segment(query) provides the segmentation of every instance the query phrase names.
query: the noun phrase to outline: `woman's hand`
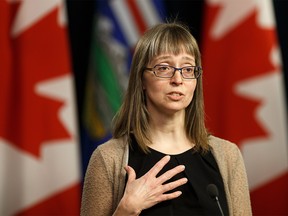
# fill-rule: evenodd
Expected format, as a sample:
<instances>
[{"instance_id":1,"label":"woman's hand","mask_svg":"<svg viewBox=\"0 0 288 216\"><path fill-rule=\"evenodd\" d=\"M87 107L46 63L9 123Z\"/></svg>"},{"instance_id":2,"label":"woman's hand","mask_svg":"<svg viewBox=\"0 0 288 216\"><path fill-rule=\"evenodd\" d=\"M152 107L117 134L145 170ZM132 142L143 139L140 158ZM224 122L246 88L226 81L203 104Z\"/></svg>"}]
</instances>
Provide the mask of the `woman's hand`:
<instances>
[{"instance_id":1,"label":"woman's hand","mask_svg":"<svg viewBox=\"0 0 288 216\"><path fill-rule=\"evenodd\" d=\"M167 200L173 199L181 195L181 191L177 191L169 193L165 193L178 187L186 183L188 178L182 178L178 180L164 184L168 180L185 169L184 165L180 165L172 169L167 171L159 177L156 177L157 175L168 162L170 160L170 156L165 156L159 161L144 175L140 178L136 179L136 174L133 168L129 166L125 167L128 175L128 179L123 197L122 198L115 213L119 210L127 215L136 215L140 214L143 209L149 208L160 202Z\"/></svg>"}]
</instances>

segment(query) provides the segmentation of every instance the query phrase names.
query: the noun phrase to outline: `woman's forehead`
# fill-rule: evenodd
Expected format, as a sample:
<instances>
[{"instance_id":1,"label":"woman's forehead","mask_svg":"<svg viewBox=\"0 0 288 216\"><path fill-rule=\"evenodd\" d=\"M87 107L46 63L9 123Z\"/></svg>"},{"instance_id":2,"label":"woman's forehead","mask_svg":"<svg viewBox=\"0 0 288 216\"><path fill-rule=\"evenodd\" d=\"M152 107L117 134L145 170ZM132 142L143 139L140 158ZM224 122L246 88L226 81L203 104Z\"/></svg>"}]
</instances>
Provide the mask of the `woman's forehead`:
<instances>
[{"instance_id":1,"label":"woman's forehead","mask_svg":"<svg viewBox=\"0 0 288 216\"><path fill-rule=\"evenodd\" d=\"M157 56L167 54L179 54L184 53L192 55L194 55L195 50L192 44L191 43L187 44L183 44L175 43L172 42L168 44L166 43L158 44L160 45L151 46L150 51L150 52L152 55L153 56Z\"/></svg>"},{"instance_id":2,"label":"woman's forehead","mask_svg":"<svg viewBox=\"0 0 288 216\"><path fill-rule=\"evenodd\" d=\"M156 55L153 57L152 57L151 61L170 60L171 59L177 58L183 60L191 61L195 61L195 57L192 55L186 52L182 52L177 54L171 53L163 53Z\"/></svg>"},{"instance_id":3,"label":"woman's forehead","mask_svg":"<svg viewBox=\"0 0 288 216\"><path fill-rule=\"evenodd\" d=\"M167 59L177 57L189 60L193 60L195 59L194 56L185 52L184 52L177 54L169 53L165 53L154 56L153 59Z\"/></svg>"}]
</instances>

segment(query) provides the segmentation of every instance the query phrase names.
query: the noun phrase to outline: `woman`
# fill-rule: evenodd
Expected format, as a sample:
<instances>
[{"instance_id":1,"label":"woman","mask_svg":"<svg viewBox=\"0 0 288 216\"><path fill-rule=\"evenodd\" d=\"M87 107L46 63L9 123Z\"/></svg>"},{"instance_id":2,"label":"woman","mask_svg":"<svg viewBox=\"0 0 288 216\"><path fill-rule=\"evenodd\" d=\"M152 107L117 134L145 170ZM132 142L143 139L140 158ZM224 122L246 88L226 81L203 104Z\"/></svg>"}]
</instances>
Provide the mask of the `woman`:
<instances>
[{"instance_id":1,"label":"woman","mask_svg":"<svg viewBox=\"0 0 288 216\"><path fill-rule=\"evenodd\" d=\"M81 214L86 215L211 215L220 215L221 211L226 215L251 215L250 199L246 174L242 156L236 145L208 134L204 122L204 113L200 53L196 41L185 26L176 23L158 24L145 33L136 46L132 62L128 88L122 105L114 120L113 138L96 149L91 157L85 178L83 192ZM210 198L206 190L207 186L212 183L218 188L219 194L220 210L216 202Z\"/></svg>"}]
</instances>

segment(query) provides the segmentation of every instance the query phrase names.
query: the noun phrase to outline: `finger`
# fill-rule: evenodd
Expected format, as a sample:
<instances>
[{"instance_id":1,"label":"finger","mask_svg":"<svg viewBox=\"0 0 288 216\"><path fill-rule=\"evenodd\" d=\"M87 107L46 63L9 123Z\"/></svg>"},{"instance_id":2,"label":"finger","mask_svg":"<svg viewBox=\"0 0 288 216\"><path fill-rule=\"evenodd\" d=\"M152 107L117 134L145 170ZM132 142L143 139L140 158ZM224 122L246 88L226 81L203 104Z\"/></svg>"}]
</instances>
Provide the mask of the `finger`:
<instances>
[{"instance_id":1,"label":"finger","mask_svg":"<svg viewBox=\"0 0 288 216\"><path fill-rule=\"evenodd\" d=\"M158 203L164 201L173 199L178 197L183 193L180 191L176 191L176 192L165 194L164 194L160 196L158 201L157 201Z\"/></svg>"},{"instance_id":2,"label":"finger","mask_svg":"<svg viewBox=\"0 0 288 216\"><path fill-rule=\"evenodd\" d=\"M164 185L163 185L162 189L162 193L164 193L172 190L178 187L187 183L188 181L188 179L186 178L181 178L181 179L168 183Z\"/></svg>"},{"instance_id":3,"label":"finger","mask_svg":"<svg viewBox=\"0 0 288 216\"><path fill-rule=\"evenodd\" d=\"M170 160L170 156L168 155L165 156L154 165L146 174L146 175L150 175L154 177L155 177L169 161Z\"/></svg>"},{"instance_id":4,"label":"finger","mask_svg":"<svg viewBox=\"0 0 288 216\"><path fill-rule=\"evenodd\" d=\"M172 178L172 177L181 172L184 171L185 167L184 165L179 165L175 167L174 168L167 171L165 173L158 177L159 183L161 183L161 184Z\"/></svg>"},{"instance_id":5,"label":"finger","mask_svg":"<svg viewBox=\"0 0 288 216\"><path fill-rule=\"evenodd\" d=\"M127 183L129 183L135 180L136 178L136 174L133 168L129 166L126 166L125 169L128 175L128 178Z\"/></svg>"}]
</instances>

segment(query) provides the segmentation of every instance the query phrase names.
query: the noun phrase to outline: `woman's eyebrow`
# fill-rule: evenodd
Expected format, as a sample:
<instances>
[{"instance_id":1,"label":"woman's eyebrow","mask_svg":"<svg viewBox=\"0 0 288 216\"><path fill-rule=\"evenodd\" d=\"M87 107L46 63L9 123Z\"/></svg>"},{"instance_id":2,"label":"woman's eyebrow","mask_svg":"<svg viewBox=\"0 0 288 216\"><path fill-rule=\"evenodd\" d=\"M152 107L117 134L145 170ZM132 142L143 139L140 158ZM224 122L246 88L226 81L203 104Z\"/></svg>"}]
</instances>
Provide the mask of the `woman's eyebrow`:
<instances>
[{"instance_id":1,"label":"woman's eyebrow","mask_svg":"<svg viewBox=\"0 0 288 216\"><path fill-rule=\"evenodd\" d=\"M172 57L168 55L164 55L166 56L160 56L155 58L155 60L166 60Z\"/></svg>"},{"instance_id":2,"label":"woman's eyebrow","mask_svg":"<svg viewBox=\"0 0 288 216\"><path fill-rule=\"evenodd\" d=\"M168 55L163 55L165 56L160 56L155 58L155 61L164 60L168 60L172 58L172 56ZM195 62L195 61L194 57L187 56L183 56L182 59L185 60L191 61Z\"/></svg>"},{"instance_id":3,"label":"woman's eyebrow","mask_svg":"<svg viewBox=\"0 0 288 216\"><path fill-rule=\"evenodd\" d=\"M182 59L191 61L195 61L194 57L191 58L190 56L184 56Z\"/></svg>"}]
</instances>

